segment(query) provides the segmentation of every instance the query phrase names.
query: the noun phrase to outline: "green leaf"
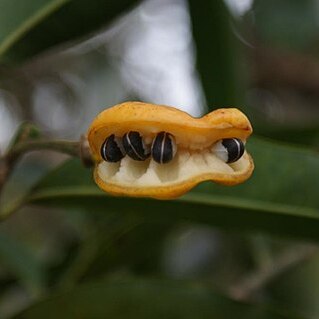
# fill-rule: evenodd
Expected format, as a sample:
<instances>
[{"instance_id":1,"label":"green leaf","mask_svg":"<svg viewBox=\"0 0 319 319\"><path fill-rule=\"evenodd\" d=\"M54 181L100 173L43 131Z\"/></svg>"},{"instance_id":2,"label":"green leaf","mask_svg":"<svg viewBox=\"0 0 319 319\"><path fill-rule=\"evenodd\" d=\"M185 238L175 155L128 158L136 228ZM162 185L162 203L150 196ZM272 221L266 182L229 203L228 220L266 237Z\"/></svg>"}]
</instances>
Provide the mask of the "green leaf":
<instances>
[{"instance_id":1,"label":"green leaf","mask_svg":"<svg viewBox=\"0 0 319 319\"><path fill-rule=\"evenodd\" d=\"M286 236L294 236L319 240L319 198L317 194L319 187L319 157L317 153L258 139L253 139L248 143L248 147L255 161L256 169L251 179L241 185L232 187L220 186L209 182L203 183L186 195L176 200L166 201L138 198L125 198L108 196L97 188L93 181L91 171L82 167L78 160L71 160L44 178L33 190L27 199L28 203L43 205L51 205L66 208L78 208L90 213L99 213L116 212L124 214L135 214L140 215L146 220L188 221L237 230L264 231Z\"/></svg>"},{"instance_id":2,"label":"green leaf","mask_svg":"<svg viewBox=\"0 0 319 319\"><path fill-rule=\"evenodd\" d=\"M163 239L175 224L167 223L153 222L145 222L142 216L134 216L133 214L123 215L116 213L106 214L99 214L99 217L86 214L87 218L93 219L95 223L91 225L89 234L86 235L76 256L65 270L62 272L58 282L59 289L67 289L74 286L78 282L87 282L94 278L98 278L105 275L113 272L119 269L123 269L135 274L153 274L157 272L160 264L159 259L161 256ZM86 222L86 227L91 223Z\"/></svg>"},{"instance_id":3,"label":"green leaf","mask_svg":"<svg viewBox=\"0 0 319 319\"><path fill-rule=\"evenodd\" d=\"M15 239L7 235L3 231L0 234L0 258L1 264L7 267L11 274L22 282L31 292L36 294L41 292L45 285L46 284L45 279L46 279L45 272L41 263L34 255L27 246Z\"/></svg>"},{"instance_id":4,"label":"green leaf","mask_svg":"<svg viewBox=\"0 0 319 319\"><path fill-rule=\"evenodd\" d=\"M231 27L231 17L222 0L189 0L189 5L193 31L196 46L197 66L200 71L200 76L210 110L222 106L229 106L242 104L243 99L242 86L244 70L241 64L243 63L238 40L236 40Z\"/></svg>"},{"instance_id":5,"label":"green leaf","mask_svg":"<svg viewBox=\"0 0 319 319\"><path fill-rule=\"evenodd\" d=\"M316 41L318 34L318 28L316 10L317 2L313 0L305 0L301 1L297 0L255 0L253 6L255 17L255 26L258 38L260 38L262 42L269 46L275 46L291 49L309 49L312 43Z\"/></svg>"},{"instance_id":6,"label":"green leaf","mask_svg":"<svg viewBox=\"0 0 319 319\"><path fill-rule=\"evenodd\" d=\"M22 61L56 45L81 37L100 28L109 23L115 18L139 2L136 0L124 0L120 1L112 0L107 1L99 0L78 0L74 1L66 0L30 0L26 1L16 0L0 0L0 61Z\"/></svg>"},{"instance_id":7,"label":"green leaf","mask_svg":"<svg viewBox=\"0 0 319 319\"><path fill-rule=\"evenodd\" d=\"M262 136L280 141L297 144L314 148L318 148L319 142L319 123L303 124L305 123L286 124L278 124L269 119L265 119L265 114L258 114L250 106L242 108L245 113L252 121L254 128L254 132L260 136Z\"/></svg>"},{"instance_id":8,"label":"green leaf","mask_svg":"<svg viewBox=\"0 0 319 319\"><path fill-rule=\"evenodd\" d=\"M284 315L272 310L262 307L236 302L217 294L210 289L196 284L177 282L152 281L139 279L135 281L131 279L119 282L105 281L83 285L67 293L50 298L35 305L15 317L16 319L59 318L124 318L136 318L140 319L147 318L181 318L186 319L190 318L215 319L231 318L244 319L270 319L298 318L294 316Z\"/></svg>"},{"instance_id":9,"label":"green leaf","mask_svg":"<svg viewBox=\"0 0 319 319\"><path fill-rule=\"evenodd\" d=\"M91 278L96 278L107 273L114 270L124 268L135 274L158 274L162 249L163 241L167 233L176 225L168 222L143 222L140 217L139 224L132 225L132 220L129 225L130 229L124 229L120 234L117 230L109 229L108 234L100 237L99 244L99 251L94 261L84 275L82 280L88 281Z\"/></svg>"}]
</instances>

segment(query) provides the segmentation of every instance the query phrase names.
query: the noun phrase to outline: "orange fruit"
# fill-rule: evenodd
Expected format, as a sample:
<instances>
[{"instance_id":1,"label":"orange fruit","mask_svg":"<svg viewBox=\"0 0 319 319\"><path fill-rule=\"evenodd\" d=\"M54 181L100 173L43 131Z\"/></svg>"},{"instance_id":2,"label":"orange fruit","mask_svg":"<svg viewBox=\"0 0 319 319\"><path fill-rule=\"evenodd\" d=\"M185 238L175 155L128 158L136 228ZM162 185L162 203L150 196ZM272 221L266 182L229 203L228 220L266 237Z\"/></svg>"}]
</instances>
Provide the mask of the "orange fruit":
<instances>
[{"instance_id":1,"label":"orange fruit","mask_svg":"<svg viewBox=\"0 0 319 319\"><path fill-rule=\"evenodd\" d=\"M212 151L212 147L216 142L229 138L237 138L245 143L252 132L251 124L245 115L237 109L233 108L218 109L200 118L195 118L184 112L173 107L137 102L126 102L102 111L93 121L88 132L88 139L93 156L96 162L94 173L94 178L99 187L106 192L116 195L143 197L151 197L161 199L168 199L175 198L185 193L202 181L208 180L225 185L235 185L243 182L251 176L254 166L251 156L245 151L240 159L232 163L227 163L221 159ZM101 148L106 138L113 134L120 138L130 131L138 131L147 145L151 143L159 132L166 132L173 135L177 150L175 157L169 163L159 164L150 157L144 161L136 161L126 156L116 163L104 161L101 155Z\"/></svg>"}]
</instances>

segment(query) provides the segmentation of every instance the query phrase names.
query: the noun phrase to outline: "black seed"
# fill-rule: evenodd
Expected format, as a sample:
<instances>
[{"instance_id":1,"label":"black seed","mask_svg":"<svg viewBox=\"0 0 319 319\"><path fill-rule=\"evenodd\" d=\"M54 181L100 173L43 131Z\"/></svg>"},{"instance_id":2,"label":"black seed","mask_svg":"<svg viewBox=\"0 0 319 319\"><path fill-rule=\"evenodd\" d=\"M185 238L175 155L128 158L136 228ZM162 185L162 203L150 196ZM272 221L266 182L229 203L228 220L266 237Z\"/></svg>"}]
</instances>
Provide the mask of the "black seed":
<instances>
[{"instance_id":1,"label":"black seed","mask_svg":"<svg viewBox=\"0 0 319 319\"><path fill-rule=\"evenodd\" d=\"M102 145L101 148L101 155L104 160L110 162L117 162L121 160L125 155L125 153L122 147L120 139L114 136L116 135L113 134L106 138L106 139Z\"/></svg>"},{"instance_id":2,"label":"black seed","mask_svg":"<svg viewBox=\"0 0 319 319\"><path fill-rule=\"evenodd\" d=\"M125 134L122 139L124 148L128 156L135 160L140 161L146 160L150 155L150 153L143 141L141 135L138 133L140 132L132 131Z\"/></svg>"},{"instance_id":3,"label":"black seed","mask_svg":"<svg viewBox=\"0 0 319 319\"><path fill-rule=\"evenodd\" d=\"M162 163L162 147L165 134L165 132L160 132L155 138L152 145L152 151L151 149L152 156L155 161L159 163Z\"/></svg>"},{"instance_id":4,"label":"black seed","mask_svg":"<svg viewBox=\"0 0 319 319\"><path fill-rule=\"evenodd\" d=\"M173 158L175 154L175 145L173 136L170 134L165 132L162 132L158 133L153 142L152 147L152 151L151 149L153 159L158 163L163 164L170 162Z\"/></svg>"},{"instance_id":5,"label":"black seed","mask_svg":"<svg viewBox=\"0 0 319 319\"><path fill-rule=\"evenodd\" d=\"M240 139L234 138L227 138L229 139L224 139L222 140L222 144L226 149L228 154L228 158L227 163L232 163L240 159L244 152L245 148L244 144L243 143Z\"/></svg>"}]
</instances>

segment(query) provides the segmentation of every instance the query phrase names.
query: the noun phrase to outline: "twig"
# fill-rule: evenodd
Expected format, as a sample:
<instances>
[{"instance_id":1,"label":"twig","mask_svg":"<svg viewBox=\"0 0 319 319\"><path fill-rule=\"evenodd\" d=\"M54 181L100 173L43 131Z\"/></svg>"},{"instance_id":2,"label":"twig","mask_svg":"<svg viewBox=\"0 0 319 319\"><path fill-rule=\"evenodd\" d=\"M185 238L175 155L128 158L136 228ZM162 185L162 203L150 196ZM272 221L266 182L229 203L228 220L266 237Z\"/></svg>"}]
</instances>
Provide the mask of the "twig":
<instances>
[{"instance_id":1,"label":"twig","mask_svg":"<svg viewBox=\"0 0 319 319\"><path fill-rule=\"evenodd\" d=\"M15 164L15 160L7 158L7 156L15 146L19 143L21 143L30 139L38 138L40 136L40 132L35 126L30 123L22 123L16 132L11 142L5 155L1 156L0 157L0 194L6 180L7 180Z\"/></svg>"},{"instance_id":2,"label":"twig","mask_svg":"<svg viewBox=\"0 0 319 319\"><path fill-rule=\"evenodd\" d=\"M57 151L68 154L72 156L76 156L80 157L80 142L76 142L55 140L35 140L33 141L20 142L14 146L4 155L0 159L0 193L4 185L14 168L17 162L23 154L31 151L38 150L52 150Z\"/></svg>"},{"instance_id":3,"label":"twig","mask_svg":"<svg viewBox=\"0 0 319 319\"><path fill-rule=\"evenodd\" d=\"M272 262L271 264L258 270L254 273L250 275L231 287L229 290L231 297L238 300L247 301L251 299L254 295L260 291L278 277L290 269L305 261L309 259L319 252L319 247L312 245L303 246L299 247L294 247L289 249Z\"/></svg>"},{"instance_id":4,"label":"twig","mask_svg":"<svg viewBox=\"0 0 319 319\"><path fill-rule=\"evenodd\" d=\"M18 130L9 147L6 153L0 157L0 196L2 191L3 187L10 176L19 159L27 152L38 150L51 150L70 155L71 156L80 158L85 166L92 166L93 162L88 143L86 137L82 136L80 141L55 140L39 139L40 132L31 124L24 122ZM9 208L5 212L1 211L0 220L2 220L11 214L21 206L21 202L19 204Z\"/></svg>"},{"instance_id":5,"label":"twig","mask_svg":"<svg viewBox=\"0 0 319 319\"><path fill-rule=\"evenodd\" d=\"M36 150L49 150L56 151L80 158L80 141L52 140L33 140L35 141L30 141L19 143L11 149L11 150L6 156L9 161L18 158L25 153Z\"/></svg>"}]
</instances>

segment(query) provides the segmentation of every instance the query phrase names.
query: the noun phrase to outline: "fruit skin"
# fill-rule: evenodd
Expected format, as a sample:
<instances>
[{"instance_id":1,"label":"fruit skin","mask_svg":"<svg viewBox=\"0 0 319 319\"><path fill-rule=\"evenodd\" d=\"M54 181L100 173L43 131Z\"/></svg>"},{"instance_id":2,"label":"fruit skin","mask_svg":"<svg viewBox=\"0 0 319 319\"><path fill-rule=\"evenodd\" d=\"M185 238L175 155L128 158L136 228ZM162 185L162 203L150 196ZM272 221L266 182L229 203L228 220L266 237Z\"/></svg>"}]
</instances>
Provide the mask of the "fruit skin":
<instances>
[{"instance_id":1,"label":"fruit skin","mask_svg":"<svg viewBox=\"0 0 319 319\"><path fill-rule=\"evenodd\" d=\"M220 139L235 137L245 141L253 131L250 123L246 116L236 108L225 108L216 110L200 118L194 118L187 113L172 107L139 102L126 102L114 106L103 111L95 118L90 127L88 133L88 139L93 156L97 164L103 160L100 154L100 148L106 137L112 134L119 136L123 135L129 131L138 131L143 136L147 136L154 139L157 133L164 131L172 134L175 138L178 148L187 148L191 145L192 149L208 147ZM254 168L253 160L246 151L243 156L247 161L247 166L243 172L231 174L216 173L200 174L180 183L174 183L157 187L143 187L125 186L118 183L114 183L104 182L98 175L96 167L94 173L94 178L99 187L105 191L114 195L118 195L140 197L151 197L161 199L168 199L175 198L185 193L202 181L208 180L225 185L233 185L241 183L250 177Z\"/></svg>"}]
</instances>

